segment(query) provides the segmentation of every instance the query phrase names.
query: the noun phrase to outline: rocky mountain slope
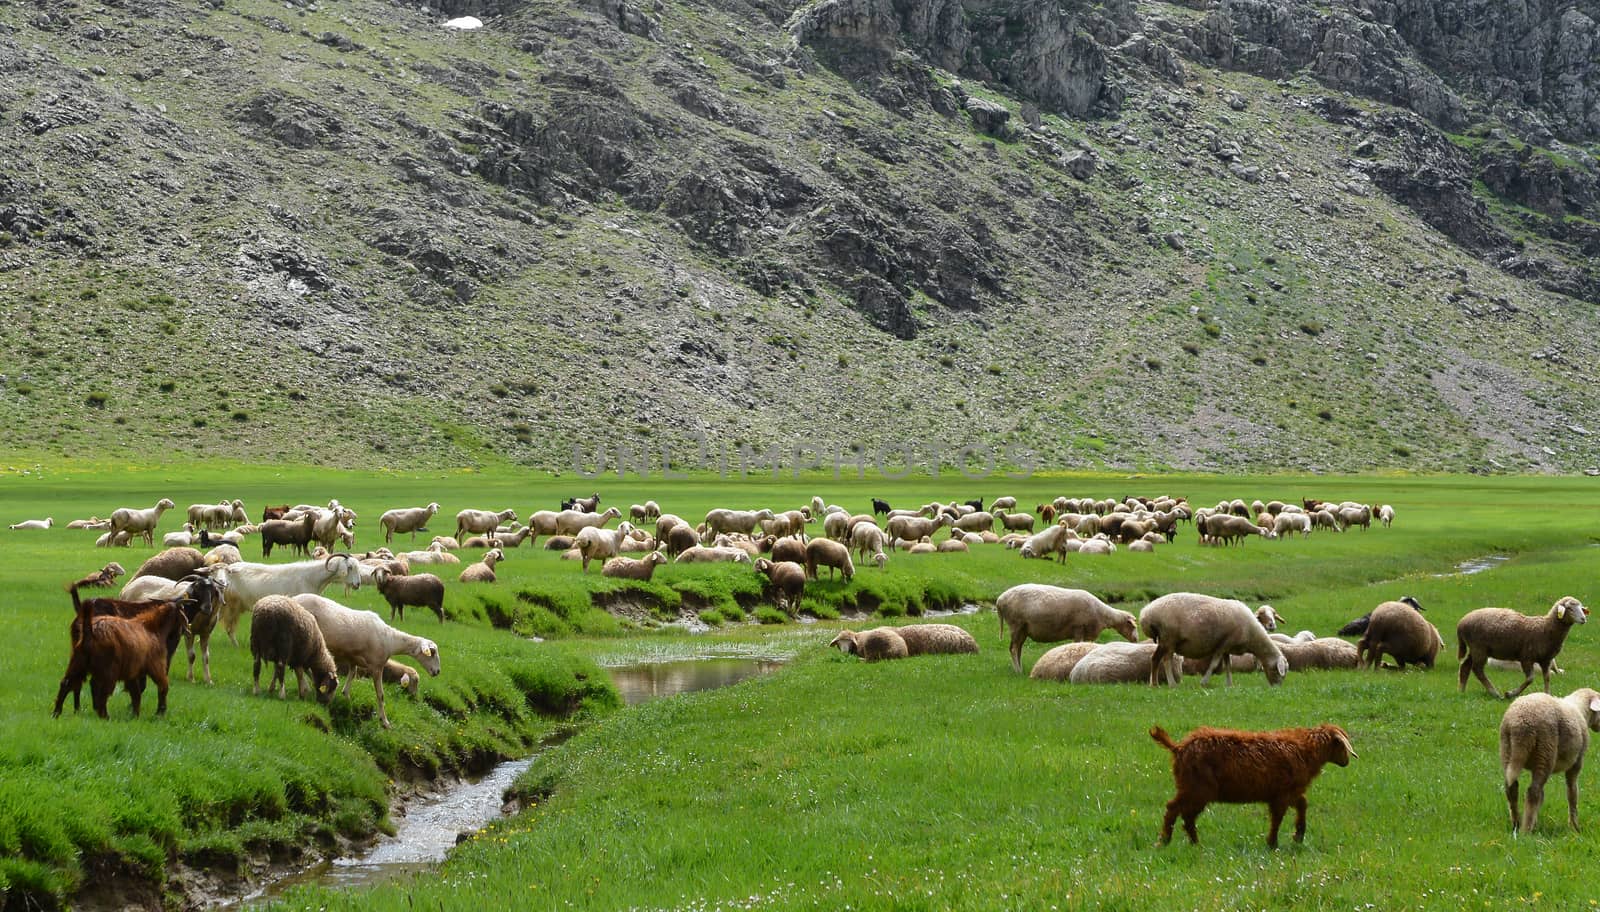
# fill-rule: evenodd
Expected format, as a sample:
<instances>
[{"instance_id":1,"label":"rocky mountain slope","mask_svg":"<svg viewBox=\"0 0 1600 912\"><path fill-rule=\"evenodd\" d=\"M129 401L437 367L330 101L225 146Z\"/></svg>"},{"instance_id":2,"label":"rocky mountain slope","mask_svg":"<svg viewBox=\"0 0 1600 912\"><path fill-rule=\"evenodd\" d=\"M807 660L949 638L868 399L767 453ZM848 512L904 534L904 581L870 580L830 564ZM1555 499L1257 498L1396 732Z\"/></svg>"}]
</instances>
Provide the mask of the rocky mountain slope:
<instances>
[{"instance_id":1,"label":"rocky mountain slope","mask_svg":"<svg viewBox=\"0 0 1600 912\"><path fill-rule=\"evenodd\" d=\"M1600 462L1596 351L1600 327L1600 0L1332 0L991 0L443 0L434 7L385 0L27 1L0 6L0 405L13 453L156 458L166 451L393 467L505 460L562 471L621 446L658 453L777 451L871 467L890 444L911 444L921 464L969 444L1059 467L1584 469ZM444 16L480 15L482 31L445 31Z\"/></svg>"}]
</instances>

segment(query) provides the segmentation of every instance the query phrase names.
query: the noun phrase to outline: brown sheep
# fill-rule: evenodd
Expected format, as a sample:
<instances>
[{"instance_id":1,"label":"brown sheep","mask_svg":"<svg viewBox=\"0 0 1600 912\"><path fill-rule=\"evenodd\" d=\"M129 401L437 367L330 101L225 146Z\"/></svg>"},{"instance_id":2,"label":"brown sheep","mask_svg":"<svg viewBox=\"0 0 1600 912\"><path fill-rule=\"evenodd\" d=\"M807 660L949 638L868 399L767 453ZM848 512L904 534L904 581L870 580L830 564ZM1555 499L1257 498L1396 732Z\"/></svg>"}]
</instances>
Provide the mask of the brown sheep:
<instances>
[{"instance_id":1,"label":"brown sheep","mask_svg":"<svg viewBox=\"0 0 1600 912\"><path fill-rule=\"evenodd\" d=\"M1173 823L1181 814L1185 831L1192 843L1198 844L1195 821L1210 803L1268 803L1271 820L1267 844L1276 849L1282 817L1291 806L1296 810L1295 842L1303 841L1306 825L1306 790L1328 761L1344 767L1357 756L1346 733L1337 725L1325 724L1312 728L1297 728L1265 732L1239 731L1201 727L1176 744L1160 726L1150 728L1150 736L1172 753L1177 794L1168 802L1157 846L1165 846L1171 839Z\"/></svg>"},{"instance_id":2,"label":"brown sheep","mask_svg":"<svg viewBox=\"0 0 1600 912\"><path fill-rule=\"evenodd\" d=\"M391 607L391 620L398 618L403 621L404 608L408 606L427 607L433 610L442 623L446 618L443 607L444 585L441 579L433 574L421 573L408 575L393 573L389 568L379 568L373 572L373 583Z\"/></svg>"},{"instance_id":3,"label":"brown sheep","mask_svg":"<svg viewBox=\"0 0 1600 912\"><path fill-rule=\"evenodd\" d=\"M1485 674L1485 664L1489 658L1518 661L1525 676L1524 683L1504 696L1515 699L1532 683L1534 665L1541 667L1545 693L1550 691L1550 668L1573 625L1586 623L1587 610L1576 598L1568 596L1559 599L1545 616L1529 617L1505 608L1481 608L1467 613L1457 624L1459 672L1459 689L1464 692L1469 674L1474 674L1493 696L1500 698L1501 694Z\"/></svg>"},{"instance_id":4,"label":"brown sheep","mask_svg":"<svg viewBox=\"0 0 1600 912\"><path fill-rule=\"evenodd\" d=\"M854 568L848 547L840 542L824 538L818 538L807 543L805 567L808 578L818 579L818 565L829 567L831 580L836 569L848 583L854 575Z\"/></svg>"},{"instance_id":5,"label":"brown sheep","mask_svg":"<svg viewBox=\"0 0 1600 912\"><path fill-rule=\"evenodd\" d=\"M205 559L204 554L196 549L188 547L176 547L159 552L143 562L129 580L149 576L153 576L175 581L182 579L204 565Z\"/></svg>"},{"instance_id":6,"label":"brown sheep","mask_svg":"<svg viewBox=\"0 0 1600 912\"><path fill-rule=\"evenodd\" d=\"M469 565L462 570L459 576L459 581L468 583L485 582L492 583L496 581L496 576L493 569L496 563L504 559L504 553L499 549L492 549L484 554L480 562Z\"/></svg>"},{"instance_id":7,"label":"brown sheep","mask_svg":"<svg viewBox=\"0 0 1600 912\"><path fill-rule=\"evenodd\" d=\"M869 662L887 659L904 658L910 655L906 643L894 627L880 627L858 632L846 630L839 633L829 644L847 654L854 654Z\"/></svg>"},{"instance_id":8,"label":"brown sheep","mask_svg":"<svg viewBox=\"0 0 1600 912\"><path fill-rule=\"evenodd\" d=\"M779 607L791 611L798 605L804 589L806 574L805 567L796 562L771 560L763 558L754 562L755 571L764 575L768 580L770 590L781 599L778 603Z\"/></svg>"},{"instance_id":9,"label":"brown sheep","mask_svg":"<svg viewBox=\"0 0 1600 912\"><path fill-rule=\"evenodd\" d=\"M668 556L675 558L684 552L700 544L699 537L691 527L683 524L674 526L666 533L664 539Z\"/></svg>"},{"instance_id":10,"label":"brown sheep","mask_svg":"<svg viewBox=\"0 0 1600 912\"><path fill-rule=\"evenodd\" d=\"M269 695L276 689L280 700L286 697L286 668L294 668L297 676L297 696L305 698L305 674L310 673L316 700L325 704L331 701L339 683L334 660L327 648L315 617L287 596L268 595L257 602L252 611L250 646L253 659L253 694L259 694L259 679L263 661L275 666L268 688Z\"/></svg>"},{"instance_id":11,"label":"brown sheep","mask_svg":"<svg viewBox=\"0 0 1600 912\"><path fill-rule=\"evenodd\" d=\"M806 543L794 537L785 537L775 540L770 551L770 559L776 563L790 562L805 565Z\"/></svg>"},{"instance_id":12,"label":"brown sheep","mask_svg":"<svg viewBox=\"0 0 1600 912\"><path fill-rule=\"evenodd\" d=\"M1412 603L1392 601L1380 604L1371 613L1366 630L1357 645L1360 667L1379 667L1384 652L1390 654L1402 670L1409 662L1431 670L1443 643L1437 629L1422 617L1421 608Z\"/></svg>"}]
</instances>

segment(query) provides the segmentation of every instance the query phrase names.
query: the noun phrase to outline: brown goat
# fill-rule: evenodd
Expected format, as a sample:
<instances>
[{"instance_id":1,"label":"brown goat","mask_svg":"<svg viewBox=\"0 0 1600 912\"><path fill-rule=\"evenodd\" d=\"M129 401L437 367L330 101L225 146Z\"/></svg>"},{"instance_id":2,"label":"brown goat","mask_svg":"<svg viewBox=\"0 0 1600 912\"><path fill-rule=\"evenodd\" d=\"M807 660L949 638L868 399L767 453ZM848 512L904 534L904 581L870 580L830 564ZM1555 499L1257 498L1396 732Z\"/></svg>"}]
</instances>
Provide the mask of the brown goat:
<instances>
[{"instance_id":1,"label":"brown goat","mask_svg":"<svg viewBox=\"0 0 1600 912\"><path fill-rule=\"evenodd\" d=\"M147 676L156 683L158 694L158 715L164 715L167 709L169 646L188 625L179 600L145 603L142 610L130 619L113 613L95 616L93 603L100 600L80 601L75 588L70 587L76 613L75 632L67 672L61 683L52 715L58 717L66 692L73 689L76 708L78 691L85 676L90 679L92 700L98 716L108 718L107 704L118 683L122 683L131 700L133 716L138 717Z\"/></svg>"},{"instance_id":2,"label":"brown goat","mask_svg":"<svg viewBox=\"0 0 1600 912\"><path fill-rule=\"evenodd\" d=\"M181 623L168 628L163 621L147 616L149 610L166 603L162 601L133 602L115 599L89 599L80 603L75 584L68 586L74 601L75 617L69 629L69 642L73 644L68 667L61 682L52 712L53 718L60 715L67 692L72 694L75 712L79 711L82 684L92 674L87 654L77 648L83 632L82 614L91 617L112 616L130 620L145 618L147 630L160 637L166 654L165 667L169 670L172 657L176 654L179 639L190 632L190 624L209 618L213 623L217 613L215 607L221 598L220 589L210 579L191 579L190 597L178 600Z\"/></svg>"},{"instance_id":3,"label":"brown goat","mask_svg":"<svg viewBox=\"0 0 1600 912\"><path fill-rule=\"evenodd\" d=\"M280 519L291 509L291 504L282 504L275 506L264 506L262 517L263 524L269 520Z\"/></svg>"},{"instance_id":4,"label":"brown goat","mask_svg":"<svg viewBox=\"0 0 1600 912\"><path fill-rule=\"evenodd\" d=\"M1227 730L1207 727L1198 728L1176 744L1160 726L1150 728L1150 736L1173 754L1173 771L1178 793L1167 804L1158 846L1169 843L1174 822L1181 814L1185 831L1192 843L1198 844L1195 821L1210 803L1264 803L1268 804L1271 822L1266 843L1275 849L1282 818L1289 807L1296 809L1295 842L1303 841L1307 803L1305 792L1327 762L1345 767L1356 754L1345 732L1337 725L1325 724L1314 727L1261 732Z\"/></svg>"}]
</instances>

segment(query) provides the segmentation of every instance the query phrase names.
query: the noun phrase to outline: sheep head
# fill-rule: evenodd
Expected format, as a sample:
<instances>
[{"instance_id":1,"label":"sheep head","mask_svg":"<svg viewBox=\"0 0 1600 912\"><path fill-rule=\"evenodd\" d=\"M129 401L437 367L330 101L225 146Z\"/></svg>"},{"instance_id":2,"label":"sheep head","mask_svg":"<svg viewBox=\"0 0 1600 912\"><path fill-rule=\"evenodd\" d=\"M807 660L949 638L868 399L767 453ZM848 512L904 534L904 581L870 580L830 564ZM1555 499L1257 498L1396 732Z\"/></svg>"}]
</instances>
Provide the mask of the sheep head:
<instances>
[{"instance_id":1,"label":"sheep head","mask_svg":"<svg viewBox=\"0 0 1600 912\"><path fill-rule=\"evenodd\" d=\"M1577 599L1570 596L1566 596L1556 602L1549 615L1556 620L1568 624L1586 624L1587 611L1584 605Z\"/></svg>"},{"instance_id":2,"label":"sheep head","mask_svg":"<svg viewBox=\"0 0 1600 912\"><path fill-rule=\"evenodd\" d=\"M430 517L436 514L440 510L440 506L436 501L428 504L425 510Z\"/></svg>"},{"instance_id":3,"label":"sheep head","mask_svg":"<svg viewBox=\"0 0 1600 912\"><path fill-rule=\"evenodd\" d=\"M1116 614L1116 618L1111 626L1129 642L1138 642L1138 627L1137 620L1131 613L1118 610Z\"/></svg>"},{"instance_id":4,"label":"sheep head","mask_svg":"<svg viewBox=\"0 0 1600 912\"><path fill-rule=\"evenodd\" d=\"M855 632L844 629L829 643L830 647L836 648L847 655L855 655L858 651L858 644Z\"/></svg>"},{"instance_id":5,"label":"sheep head","mask_svg":"<svg viewBox=\"0 0 1600 912\"><path fill-rule=\"evenodd\" d=\"M314 677L315 690L317 702L324 704L329 704L338 688L339 680L335 672L330 671Z\"/></svg>"},{"instance_id":6,"label":"sheep head","mask_svg":"<svg viewBox=\"0 0 1600 912\"><path fill-rule=\"evenodd\" d=\"M1261 663L1270 686L1281 684L1289 671L1288 659L1279 651L1276 659L1269 664L1265 662Z\"/></svg>"},{"instance_id":7,"label":"sheep head","mask_svg":"<svg viewBox=\"0 0 1600 912\"><path fill-rule=\"evenodd\" d=\"M421 661L424 668L432 676L437 676L441 670L440 657L438 647L432 640L420 639L419 648L412 654Z\"/></svg>"},{"instance_id":8,"label":"sheep head","mask_svg":"<svg viewBox=\"0 0 1600 912\"><path fill-rule=\"evenodd\" d=\"M500 548L492 548L483 556L482 561L487 565L491 567L506 558L503 552Z\"/></svg>"}]
</instances>

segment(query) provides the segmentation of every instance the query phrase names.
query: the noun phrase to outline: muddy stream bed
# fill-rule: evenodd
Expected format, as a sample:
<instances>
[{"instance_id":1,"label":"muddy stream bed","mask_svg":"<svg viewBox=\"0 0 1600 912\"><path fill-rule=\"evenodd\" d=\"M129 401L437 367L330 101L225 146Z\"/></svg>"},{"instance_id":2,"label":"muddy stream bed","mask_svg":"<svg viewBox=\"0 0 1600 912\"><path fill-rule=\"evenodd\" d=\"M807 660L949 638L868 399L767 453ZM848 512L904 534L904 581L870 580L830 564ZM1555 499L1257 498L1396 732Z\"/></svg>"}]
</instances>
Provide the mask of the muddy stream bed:
<instances>
[{"instance_id":1,"label":"muddy stream bed","mask_svg":"<svg viewBox=\"0 0 1600 912\"><path fill-rule=\"evenodd\" d=\"M441 863L462 834L474 832L502 816L504 795L516 779L539 755L499 763L483 776L452 783L406 804L403 815L395 814L396 835L383 837L362 852L318 863L293 874L275 880L218 908L236 907L267 901L300 884L337 888L359 888L375 885L400 876L427 872ZM774 671L784 664L780 659L740 657L691 659L626 665L606 669L627 706L682 694L719 688Z\"/></svg>"}]
</instances>

